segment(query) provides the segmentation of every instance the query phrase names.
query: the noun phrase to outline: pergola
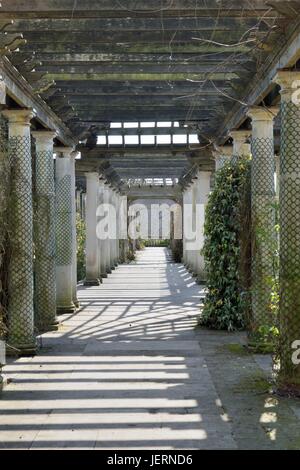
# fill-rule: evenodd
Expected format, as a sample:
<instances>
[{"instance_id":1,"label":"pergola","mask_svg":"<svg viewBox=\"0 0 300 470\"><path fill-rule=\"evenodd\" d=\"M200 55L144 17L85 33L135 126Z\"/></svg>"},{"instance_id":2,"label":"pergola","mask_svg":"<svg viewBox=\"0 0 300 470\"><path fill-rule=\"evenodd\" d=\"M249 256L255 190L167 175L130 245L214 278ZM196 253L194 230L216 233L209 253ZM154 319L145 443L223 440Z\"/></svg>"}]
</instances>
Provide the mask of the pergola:
<instances>
[{"instance_id":1,"label":"pergola","mask_svg":"<svg viewBox=\"0 0 300 470\"><path fill-rule=\"evenodd\" d=\"M273 215L265 209L274 195L274 153L280 149L281 169L281 225L282 333L286 349L281 361L289 377L300 377L299 367L290 367L288 346L300 333L299 308L300 242L300 179L298 170L300 107L292 100L299 84L300 34L300 1L176 0L127 1L123 0L1 0L0 23L2 142L9 142L10 164L15 170L10 183L14 192L14 221L11 229L14 237L10 266L9 340L11 345L27 354L36 350L34 320L40 329L57 328L56 313L76 310L76 268L75 189L86 192L87 236L87 284L97 283L126 253L126 243L120 245L118 239L101 246L95 235L97 203L102 202L113 204L118 215L120 231L127 223L127 200L146 197L172 198L186 205L196 203L205 204L211 187L211 175L231 156L237 157L250 150L249 144L252 131L252 210L266 230L273 230ZM253 315L257 324L263 323L266 300L261 290L268 267L263 244L253 257ZM183 234L184 261L199 279L203 279L202 258L199 251L187 251ZM33 240L35 244L35 287L33 291ZM56 156L54 182L53 173L53 152ZM21 287L18 267L23 266ZM36 146L31 146L31 130ZM30 181L34 167L34 187ZM33 213L32 194L36 205ZM280 101L283 110L278 115Z\"/></svg>"}]
</instances>

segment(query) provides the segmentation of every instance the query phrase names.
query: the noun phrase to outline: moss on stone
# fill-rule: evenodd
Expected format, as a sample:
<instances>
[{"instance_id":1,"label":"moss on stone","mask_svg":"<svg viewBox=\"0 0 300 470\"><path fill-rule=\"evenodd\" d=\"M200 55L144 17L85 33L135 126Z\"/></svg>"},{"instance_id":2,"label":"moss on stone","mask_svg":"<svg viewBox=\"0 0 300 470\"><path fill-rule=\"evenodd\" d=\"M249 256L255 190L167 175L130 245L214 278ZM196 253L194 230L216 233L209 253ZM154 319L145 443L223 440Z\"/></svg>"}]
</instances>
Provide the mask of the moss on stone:
<instances>
[{"instance_id":1,"label":"moss on stone","mask_svg":"<svg viewBox=\"0 0 300 470\"><path fill-rule=\"evenodd\" d=\"M242 356L244 355L248 355L248 352L246 348L242 344L238 343L231 343L224 345L224 348L228 350L230 353Z\"/></svg>"},{"instance_id":2,"label":"moss on stone","mask_svg":"<svg viewBox=\"0 0 300 470\"><path fill-rule=\"evenodd\" d=\"M270 381L259 371L257 371L252 374L248 376L241 379L239 383L236 384L233 388L233 393L242 393L246 392L262 394L262 393L266 393L266 394L270 392L272 387Z\"/></svg>"}]
</instances>

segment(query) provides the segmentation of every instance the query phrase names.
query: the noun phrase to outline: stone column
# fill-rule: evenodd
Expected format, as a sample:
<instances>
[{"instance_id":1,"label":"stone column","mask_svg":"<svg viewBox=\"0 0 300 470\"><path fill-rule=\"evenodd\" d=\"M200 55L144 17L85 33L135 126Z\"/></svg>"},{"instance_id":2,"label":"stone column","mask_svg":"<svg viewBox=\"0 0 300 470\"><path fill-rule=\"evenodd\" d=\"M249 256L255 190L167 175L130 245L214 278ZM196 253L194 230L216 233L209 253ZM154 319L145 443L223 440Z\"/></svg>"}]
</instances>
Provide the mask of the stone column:
<instances>
[{"instance_id":1,"label":"stone column","mask_svg":"<svg viewBox=\"0 0 300 470\"><path fill-rule=\"evenodd\" d=\"M213 153L213 154L215 161L215 170L217 171L222 168L225 164L225 163L230 162L231 159L233 155L233 146L229 145L225 145L223 146L219 146Z\"/></svg>"},{"instance_id":2,"label":"stone column","mask_svg":"<svg viewBox=\"0 0 300 470\"><path fill-rule=\"evenodd\" d=\"M128 247L128 217L127 200L127 196L121 195L120 198L120 215L119 219L120 223L119 227L120 249L120 258L121 262L125 262L127 257Z\"/></svg>"},{"instance_id":3,"label":"stone column","mask_svg":"<svg viewBox=\"0 0 300 470\"><path fill-rule=\"evenodd\" d=\"M204 258L201 252L203 248L204 244L204 235L205 213L205 209L208 201L208 197L210 192L210 182L211 172L200 171L198 172L197 187L197 203L199 207L197 211L197 233L199 237L197 254L196 257L196 273L197 279L199 283L205 282L206 278L205 265Z\"/></svg>"},{"instance_id":4,"label":"stone column","mask_svg":"<svg viewBox=\"0 0 300 470\"><path fill-rule=\"evenodd\" d=\"M81 201L81 190L79 188L75 188L76 190L76 213L79 214L80 214L81 203L80 199Z\"/></svg>"},{"instance_id":5,"label":"stone column","mask_svg":"<svg viewBox=\"0 0 300 470\"><path fill-rule=\"evenodd\" d=\"M7 110L2 113L9 121L9 152L12 170L10 206L10 246L11 250L10 263L8 267L8 287L9 291L8 322L8 335L7 344L12 347L7 350L13 354L33 354L36 350L36 341L34 333L33 277L33 221L32 188L30 120L34 117L32 111L25 109L19 110Z\"/></svg>"},{"instance_id":6,"label":"stone column","mask_svg":"<svg viewBox=\"0 0 300 470\"><path fill-rule=\"evenodd\" d=\"M193 182L190 188L190 193L192 208L192 215L191 226L193 231L196 232L197 218L197 189L198 175L193 181ZM193 276L197 277L197 261L198 251L199 251L196 246L195 246L189 250L188 255L189 260L188 264L189 266L189 270ZM196 239L195 241L195 245L196 245Z\"/></svg>"},{"instance_id":7,"label":"stone column","mask_svg":"<svg viewBox=\"0 0 300 470\"><path fill-rule=\"evenodd\" d=\"M104 241L105 259L106 269L106 273L109 274L111 273L111 263L112 265L111 258L112 254L111 249L111 241L109 235L108 238ZM108 208L110 204L110 189L109 187L106 183L104 186L104 198L103 198L105 206ZM109 211L107 215L108 225L110 224L110 215Z\"/></svg>"},{"instance_id":8,"label":"stone column","mask_svg":"<svg viewBox=\"0 0 300 470\"><path fill-rule=\"evenodd\" d=\"M83 285L90 286L95 286L100 284L99 275L99 259L98 240L96 231L97 225L97 219L96 215L98 203L99 175L97 172L90 172L86 174L87 191L86 210L86 278Z\"/></svg>"},{"instance_id":9,"label":"stone column","mask_svg":"<svg viewBox=\"0 0 300 470\"><path fill-rule=\"evenodd\" d=\"M275 158L275 163L276 181L276 197L277 201L279 201L280 185L280 155L276 155Z\"/></svg>"},{"instance_id":10,"label":"stone column","mask_svg":"<svg viewBox=\"0 0 300 470\"><path fill-rule=\"evenodd\" d=\"M270 306L272 289L271 282L274 274L273 265L273 255L277 247L275 228L275 212L274 208L275 196L274 174L275 170L274 161L274 152L273 121L278 111L277 109L269 109L261 107L252 107L248 113L252 120L252 154L251 177L251 197L252 219L252 262L251 271L252 285L251 289L252 307L252 324L249 326L254 333L261 326L271 326L275 323Z\"/></svg>"},{"instance_id":11,"label":"stone column","mask_svg":"<svg viewBox=\"0 0 300 470\"><path fill-rule=\"evenodd\" d=\"M187 263L187 255L185 231L185 206L187 203L187 193L186 188L183 192L183 200L182 211L183 215L182 222L182 228L183 228L182 232L182 236L183 250L182 262L185 266Z\"/></svg>"},{"instance_id":12,"label":"stone column","mask_svg":"<svg viewBox=\"0 0 300 470\"><path fill-rule=\"evenodd\" d=\"M300 216L300 105L299 94L300 72L288 71L279 71L275 80L281 87L281 139L280 162L280 191L279 196L280 218L280 342L280 360L281 364L280 377L282 384L295 385L299 391L300 380L300 364L292 360L298 346L295 342L300 340Z\"/></svg>"},{"instance_id":13,"label":"stone column","mask_svg":"<svg viewBox=\"0 0 300 470\"><path fill-rule=\"evenodd\" d=\"M230 135L233 139L233 150L232 154L233 158L234 158L245 155L250 155L251 153L251 144L247 142L247 141L251 135L251 131L247 130L238 130L230 132Z\"/></svg>"},{"instance_id":14,"label":"stone column","mask_svg":"<svg viewBox=\"0 0 300 470\"><path fill-rule=\"evenodd\" d=\"M86 193L83 192L81 196L81 216L84 221L86 220Z\"/></svg>"},{"instance_id":15,"label":"stone column","mask_svg":"<svg viewBox=\"0 0 300 470\"><path fill-rule=\"evenodd\" d=\"M183 236L184 244L183 243L184 250L184 264L188 270L191 266L191 252L189 244L190 240L188 240L188 233L191 232L192 220L192 192L190 187L185 190L184 194L183 205Z\"/></svg>"},{"instance_id":16,"label":"stone column","mask_svg":"<svg viewBox=\"0 0 300 470\"><path fill-rule=\"evenodd\" d=\"M114 270L117 264L116 261L116 238L114 229L116 222L115 213L115 201L114 192L110 187L109 190L109 200L110 208L109 212L110 228L110 257L111 267L110 265L111 270Z\"/></svg>"},{"instance_id":17,"label":"stone column","mask_svg":"<svg viewBox=\"0 0 300 470\"><path fill-rule=\"evenodd\" d=\"M116 261L115 260L116 266L119 264L120 260L120 255L119 236L119 229L120 223L119 219L120 215L120 202L119 193L116 191L114 191L115 212L116 216L116 237L115 241Z\"/></svg>"},{"instance_id":18,"label":"stone column","mask_svg":"<svg viewBox=\"0 0 300 470\"><path fill-rule=\"evenodd\" d=\"M35 203L34 237L35 243L35 324L40 332L54 330L58 330L58 323L56 315L56 293L55 232L55 190L54 175L53 152L53 140L56 134L55 132L47 131L38 131L31 133L36 140Z\"/></svg>"},{"instance_id":19,"label":"stone column","mask_svg":"<svg viewBox=\"0 0 300 470\"><path fill-rule=\"evenodd\" d=\"M72 201L72 216L71 220L72 224L72 240L73 244L72 253L72 294L73 302L76 308L79 308L80 304L77 295L77 225L76 202L76 185L75 164L75 160L79 152L73 151L71 154L71 179Z\"/></svg>"},{"instance_id":20,"label":"stone column","mask_svg":"<svg viewBox=\"0 0 300 470\"><path fill-rule=\"evenodd\" d=\"M107 278L106 263L107 265L106 259L107 255L106 250L106 242L101 235L101 233L97 233L97 239L98 251L99 255L98 256L98 269L100 282L103 278ZM104 198L105 184L103 179L100 179L98 186L98 208L103 208L104 200ZM98 223L100 219L99 220L97 216L97 223ZM102 215L102 211L101 209L101 213Z\"/></svg>"},{"instance_id":21,"label":"stone column","mask_svg":"<svg viewBox=\"0 0 300 470\"><path fill-rule=\"evenodd\" d=\"M57 303L57 314L73 313L76 309L73 298L73 252L74 248L73 219L73 206L74 192L72 187L74 158L72 155L74 149L67 147L55 148L56 156L55 171L56 193L56 281Z\"/></svg>"}]
</instances>

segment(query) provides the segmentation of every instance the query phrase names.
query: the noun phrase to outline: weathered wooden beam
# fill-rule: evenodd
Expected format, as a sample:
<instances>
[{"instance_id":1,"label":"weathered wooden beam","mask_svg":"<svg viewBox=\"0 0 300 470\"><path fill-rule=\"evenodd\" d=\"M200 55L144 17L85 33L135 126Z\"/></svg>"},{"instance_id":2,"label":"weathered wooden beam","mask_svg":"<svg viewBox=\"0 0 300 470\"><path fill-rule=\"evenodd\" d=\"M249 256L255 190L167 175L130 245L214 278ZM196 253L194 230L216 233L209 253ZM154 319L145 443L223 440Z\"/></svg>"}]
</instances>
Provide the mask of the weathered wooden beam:
<instances>
[{"instance_id":1,"label":"weathered wooden beam","mask_svg":"<svg viewBox=\"0 0 300 470\"><path fill-rule=\"evenodd\" d=\"M165 16L178 16L178 13L192 15L197 17L214 15L217 16L221 14L233 16L233 15L256 16L269 12L264 0L251 0L251 3L246 2L242 4L240 0L231 0L229 9L227 0L210 0L209 4L204 0L198 0L196 4L194 0L174 0L171 5L168 1L162 3L160 0L134 1L130 0L123 3L117 0L103 0L100 2L97 0L77 0L75 9L74 7L74 0L64 0L63 2L59 0L28 0L21 2L18 0L2 0L1 5L1 13L4 18L41 18L45 17L62 18L80 18L85 17L90 18L110 16L126 17L141 14L141 13L159 17L162 13Z\"/></svg>"},{"instance_id":2,"label":"weathered wooden beam","mask_svg":"<svg viewBox=\"0 0 300 470\"><path fill-rule=\"evenodd\" d=\"M100 63L69 63L57 65L50 62L43 62L43 64L35 66L35 74L42 73L42 74L49 73L50 77L55 80L59 79L63 80L68 74L73 76L83 75L83 79L88 79L92 76L91 80L98 80L97 75L104 76L107 74L121 74L123 77L125 74L136 76L140 74L144 76L159 74L163 76L166 74L171 80L173 75L183 74L182 80L191 77L197 74L211 73L213 75L224 73L230 75L229 79L234 78L239 78L239 74L245 71L245 67L255 67L256 63L250 60L247 64L232 60L223 61L219 61L212 63L207 63L203 60L197 64L179 64L174 61L167 64L135 63ZM60 79L60 73L62 76Z\"/></svg>"},{"instance_id":3,"label":"weathered wooden beam","mask_svg":"<svg viewBox=\"0 0 300 470\"><path fill-rule=\"evenodd\" d=\"M60 141L68 146L73 146L78 142L71 132L63 122L48 106L40 97L41 96L35 94L33 89L11 64L8 59L4 57L0 64L0 73L4 82L5 83L8 95L12 97L20 106L25 107L32 108L34 111L37 119L48 129L55 130Z\"/></svg>"},{"instance_id":4,"label":"weathered wooden beam","mask_svg":"<svg viewBox=\"0 0 300 470\"><path fill-rule=\"evenodd\" d=\"M116 83L101 81L99 82L95 81L88 83L85 81L76 81L69 83L57 80L56 83L55 98L60 97L75 98L85 96L95 99L102 96L124 96L133 97L137 95L151 97L168 96L177 98L186 96L191 97L197 96L214 97L218 95L218 91L228 94L233 93L232 86L232 82L226 81L222 82L218 82L218 90L208 83L203 86L201 84L189 81L181 82L171 81L169 82L151 81L151 83L142 81L127 83Z\"/></svg>"},{"instance_id":5,"label":"weathered wooden beam","mask_svg":"<svg viewBox=\"0 0 300 470\"><path fill-rule=\"evenodd\" d=\"M197 63L201 61L207 63L218 63L231 58L239 63L244 63L253 60L249 54L245 53L239 53L238 57L234 58L233 53L237 51L227 48L223 52L219 50L215 52L202 52L196 51L192 54L190 51L177 53L172 50L172 56L168 53L115 53L105 53L101 52L93 53L77 53L55 52L49 53L38 50L35 54L34 61L42 61L44 65L48 64L59 65L70 63L79 64L83 63L92 65L94 63L132 63L151 63L158 64L162 63L173 64L184 64L189 65ZM22 65L22 61L28 61L28 52L21 51L12 55L12 62Z\"/></svg>"},{"instance_id":6,"label":"weathered wooden beam","mask_svg":"<svg viewBox=\"0 0 300 470\"><path fill-rule=\"evenodd\" d=\"M85 145L81 144L76 147L78 151L80 151L82 155L82 159L96 158L108 158L112 157L117 156L121 158L139 158L142 156L149 158L174 158L178 157L182 158L186 156L186 152L189 150L183 145L179 145L173 148L170 146L138 146L119 148L118 147L110 148L105 147L98 145L93 149L88 149Z\"/></svg>"},{"instance_id":7,"label":"weathered wooden beam","mask_svg":"<svg viewBox=\"0 0 300 470\"><path fill-rule=\"evenodd\" d=\"M126 194L129 199L136 199L140 198L147 199L173 199L175 200L180 199L182 194L180 186L157 186L157 185L150 187L149 185L140 187L132 185L129 186L125 184L121 185L121 190Z\"/></svg>"},{"instance_id":8,"label":"weathered wooden beam","mask_svg":"<svg viewBox=\"0 0 300 470\"><path fill-rule=\"evenodd\" d=\"M116 172L121 178L124 177L142 177L149 178L172 177L176 177L180 176L183 172L185 170L181 169L160 169L151 168L147 169L120 169Z\"/></svg>"},{"instance_id":9,"label":"weathered wooden beam","mask_svg":"<svg viewBox=\"0 0 300 470\"><path fill-rule=\"evenodd\" d=\"M260 103L276 84L271 83L279 68L293 67L300 58L300 11L298 16L290 27L290 31L287 31L286 40L284 44L280 44L276 53L270 57L265 63L263 68L255 76L243 93L241 100L249 106ZM219 137L219 142L222 143L226 140L230 131L240 126L242 122L246 119L246 106L241 106L240 104L236 104L223 122L217 133Z\"/></svg>"},{"instance_id":10,"label":"weathered wooden beam","mask_svg":"<svg viewBox=\"0 0 300 470\"><path fill-rule=\"evenodd\" d=\"M205 54L217 54L224 53L228 54L237 53L245 53L250 52L253 47L253 42L248 45L243 43L228 47L227 42L223 45L215 45L208 42L192 41L172 42L171 51L169 45L165 43L153 43L144 41L139 43L127 41L115 44L108 42L101 43L101 53L106 54L113 54L117 55L121 53L132 54L166 54L170 57L170 51L173 54L183 53L184 54L192 53ZM57 55L62 54L99 54L99 45L96 43L86 44L88 43L69 43L28 43L21 48L24 54L32 53Z\"/></svg>"},{"instance_id":11,"label":"weathered wooden beam","mask_svg":"<svg viewBox=\"0 0 300 470\"><path fill-rule=\"evenodd\" d=\"M104 96L100 96L95 100L94 96L90 97L86 96L81 98L75 97L70 97L68 100L64 99L55 102L49 101L48 105L56 107L64 106L68 103L74 107L78 107L82 110L91 109L100 109L108 107L112 108L116 107L120 109L126 106L129 110L131 107L135 108L140 106L151 107L157 107L159 108L165 106L182 108L188 106L192 103L199 108L200 107L207 109L211 106L217 106L222 102L226 107L227 103L221 93L218 96L217 92L215 96L198 96L186 97L182 96L180 100L170 96L144 96L140 95L134 96L110 96L112 95Z\"/></svg>"},{"instance_id":12,"label":"weathered wooden beam","mask_svg":"<svg viewBox=\"0 0 300 470\"><path fill-rule=\"evenodd\" d=\"M75 43L79 45L94 43L125 43L171 43L177 44L181 42L205 42L210 41L212 30L201 30L201 29L182 31L173 30L163 31L162 27L156 31L116 31L112 33L105 31L97 31L73 32L72 30L58 31L43 31L42 35L40 31L28 31L23 33L26 40L32 44L36 44L36 50L38 50L40 44L56 43L60 44ZM235 44L240 42L240 39L248 29L241 26L230 31L230 37L227 31L221 31L217 30L214 34L214 41L228 44ZM256 38L252 38L252 45L253 47ZM263 31L265 37L269 31ZM245 36L244 41L248 38Z\"/></svg>"},{"instance_id":13,"label":"weathered wooden beam","mask_svg":"<svg viewBox=\"0 0 300 470\"><path fill-rule=\"evenodd\" d=\"M92 18L88 19L78 18L73 18L66 19L47 19L21 20L15 19L13 24L7 27L8 31L15 32L24 32L40 31L61 32L70 31L74 32L89 31L106 31L110 32L135 31L162 31L162 23L160 18L134 18L130 17L124 18L108 18L96 19ZM163 18L163 28L164 32L169 31L212 31L232 31L236 29L240 30L243 28L247 31L258 27L257 18L225 17L220 16L217 21L212 17L206 17L198 18L194 15L191 17ZM268 30L269 26L263 19L259 26L259 30ZM274 11L274 19L278 16ZM268 22L271 22L269 17Z\"/></svg>"},{"instance_id":14,"label":"weathered wooden beam","mask_svg":"<svg viewBox=\"0 0 300 470\"><path fill-rule=\"evenodd\" d=\"M54 80L62 80L66 81L81 80L91 81L95 80L99 81L103 80L120 81L143 81L172 80L183 81L188 80L203 81L208 80L219 81L239 79L239 75L235 73L212 72L210 73L189 73L187 69L184 73L84 73L80 74L72 73L49 73L47 77L49 81Z\"/></svg>"}]
</instances>

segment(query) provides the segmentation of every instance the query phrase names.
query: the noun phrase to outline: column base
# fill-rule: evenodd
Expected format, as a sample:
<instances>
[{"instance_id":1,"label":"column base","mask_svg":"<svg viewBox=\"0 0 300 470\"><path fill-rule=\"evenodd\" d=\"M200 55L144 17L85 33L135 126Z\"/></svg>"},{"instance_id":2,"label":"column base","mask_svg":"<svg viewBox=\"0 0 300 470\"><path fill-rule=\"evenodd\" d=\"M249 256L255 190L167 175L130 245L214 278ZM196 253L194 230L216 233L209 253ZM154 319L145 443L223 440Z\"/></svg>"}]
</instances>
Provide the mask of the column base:
<instances>
[{"instance_id":1,"label":"column base","mask_svg":"<svg viewBox=\"0 0 300 470\"><path fill-rule=\"evenodd\" d=\"M104 279L102 278L107 278L108 277L107 273L103 273L105 274L101 273L101 278Z\"/></svg>"},{"instance_id":2,"label":"column base","mask_svg":"<svg viewBox=\"0 0 300 470\"><path fill-rule=\"evenodd\" d=\"M111 268L111 272L113 270L115 270L115 266L113 266L115 265L111 266L110 270Z\"/></svg>"},{"instance_id":3,"label":"column base","mask_svg":"<svg viewBox=\"0 0 300 470\"><path fill-rule=\"evenodd\" d=\"M78 299L77 299L73 301L76 308L76 309L80 308L80 303Z\"/></svg>"},{"instance_id":4,"label":"column base","mask_svg":"<svg viewBox=\"0 0 300 470\"><path fill-rule=\"evenodd\" d=\"M111 268L108 268L107 271L107 275L110 274L111 274L112 270L111 272Z\"/></svg>"},{"instance_id":5,"label":"column base","mask_svg":"<svg viewBox=\"0 0 300 470\"><path fill-rule=\"evenodd\" d=\"M6 356L23 357L32 356L36 354L37 350L38 347L36 342L32 343L26 344L12 345L7 344L6 349Z\"/></svg>"},{"instance_id":6,"label":"column base","mask_svg":"<svg viewBox=\"0 0 300 470\"><path fill-rule=\"evenodd\" d=\"M0 392L1 392L7 383L7 381L3 375L0 375Z\"/></svg>"},{"instance_id":7,"label":"column base","mask_svg":"<svg viewBox=\"0 0 300 470\"><path fill-rule=\"evenodd\" d=\"M69 306L57 306L57 315L60 315L68 313L74 313L76 310L76 306L73 304Z\"/></svg>"},{"instance_id":8,"label":"column base","mask_svg":"<svg viewBox=\"0 0 300 470\"><path fill-rule=\"evenodd\" d=\"M58 320L48 325L42 325L39 327L38 325L38 330L40 334L52 331L57 331L59 328L60 323Z\"/></svg>"},{"instance_id":9,"label":"column base","mask_svg":"<svg viewBox=\"0 0 300 470\"><path fill-rule=\"evenodd\" d=\"M85 279L83 283L84 286L99 286L101 283L100 279L96 278L98 279Z\"/></svg>"}]
</instances>

